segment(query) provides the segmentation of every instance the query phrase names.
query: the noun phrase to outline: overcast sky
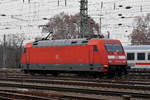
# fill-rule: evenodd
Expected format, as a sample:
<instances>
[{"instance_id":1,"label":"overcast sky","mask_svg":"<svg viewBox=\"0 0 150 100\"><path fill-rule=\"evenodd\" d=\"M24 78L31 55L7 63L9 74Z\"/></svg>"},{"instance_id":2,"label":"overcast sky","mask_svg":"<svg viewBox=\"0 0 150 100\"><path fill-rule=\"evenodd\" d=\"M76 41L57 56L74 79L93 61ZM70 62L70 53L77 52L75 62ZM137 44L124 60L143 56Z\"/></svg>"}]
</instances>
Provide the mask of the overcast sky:
<instances>
[{"instance_id":1,"label":"overcast sky","mask_svg":"<svg viewBox=\"0 0 150 100\"><path fill-rule=\"evenodd\" d=\"M0 0L0 29L1 37L3 34L22 33L27 33L29 37L31 37L37 35L41 36L41 29L38 28L38 25L42 25L47 23L48 22L42 19L45 18L49 18L54 16L55 15L61 13L59 12L64 12L68 14L75 14L79 12L80 6L79 0L67 0L67 5L65 5L65 0L59 0L59 7L58 4L58 0L30 0L30 4L27 0L16 0ZM150 12L150 0L88 0L88 13L98 24L101 16L102 20L102 33L107 34L108 30L111 34L111 38L116 39L120 39L123 43L127 44L129 41L127 37L132 32L133 22L136 16L143 16ZM126 9L126 7L129 7L130 5L131 9ZM125 17L126 18L121 18L121 17Z\"/></svg>"}]
</instances>

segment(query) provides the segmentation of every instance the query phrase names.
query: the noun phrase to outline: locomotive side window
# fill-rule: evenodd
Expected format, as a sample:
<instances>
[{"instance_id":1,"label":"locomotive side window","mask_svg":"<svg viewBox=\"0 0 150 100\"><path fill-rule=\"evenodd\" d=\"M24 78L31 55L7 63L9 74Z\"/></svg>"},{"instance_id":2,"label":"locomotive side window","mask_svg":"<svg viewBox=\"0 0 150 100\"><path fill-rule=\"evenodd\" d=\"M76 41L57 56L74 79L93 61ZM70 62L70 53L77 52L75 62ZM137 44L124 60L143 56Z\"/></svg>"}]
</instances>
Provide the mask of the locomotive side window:
<instances>
[{"instance_id":1,"label":"locomotive side window","mask_svg":"<svg viewBox=\"0 0 150 100\"><path fill-rule=\"evenodd\" d=\"M135 54L133 53L127 53L127 60L134 60L135 58Z\"/></svg>"},{"instance_id":2,"label":"locomotive side window","mask_svg":"<svg viewBox=\"0 0 150 100\"><path fill-rule=\"evenodd\" d=\"M148 53L148 60L150 60L150 53Z\"/></svg>"},{"instance_id":3,"label":"locomotive side window","mask_svg":"<svg viewBox=\"0 0 150 100\"><path fill-rule=\"evenodd\" d=\"M94 45L94 51L96 51L97 53L98 50L96 45Z\"/></svg>"},{"instance_id":4,"label":"locomotive side window","mask_svg":"<svg viewBox=\"0 0 150 100\"><path fill-rule=\"evenodd\" d=\"M145 60L145 53L137 53L137 60Z\"/></svg>"}]
</instances>

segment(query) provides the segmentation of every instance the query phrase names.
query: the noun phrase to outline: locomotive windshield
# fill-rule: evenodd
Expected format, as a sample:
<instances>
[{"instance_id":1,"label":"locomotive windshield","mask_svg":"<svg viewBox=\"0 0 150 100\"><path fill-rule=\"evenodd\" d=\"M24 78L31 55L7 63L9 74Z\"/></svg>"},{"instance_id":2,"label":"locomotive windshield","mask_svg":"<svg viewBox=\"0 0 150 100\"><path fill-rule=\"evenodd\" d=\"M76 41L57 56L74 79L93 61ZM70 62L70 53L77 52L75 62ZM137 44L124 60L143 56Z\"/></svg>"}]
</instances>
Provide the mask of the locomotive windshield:
<instances>
[{"instance_id":1,"label":"locomotive windshield","mask_svg":"<svg viewBox=\"0 0 150 100\"><path fill-rule=\"evenodd\" d=\"M123 49L121 45L119 44L105 44L105 47L108 52L123 52Z\"/></svg>"}]
</instances>

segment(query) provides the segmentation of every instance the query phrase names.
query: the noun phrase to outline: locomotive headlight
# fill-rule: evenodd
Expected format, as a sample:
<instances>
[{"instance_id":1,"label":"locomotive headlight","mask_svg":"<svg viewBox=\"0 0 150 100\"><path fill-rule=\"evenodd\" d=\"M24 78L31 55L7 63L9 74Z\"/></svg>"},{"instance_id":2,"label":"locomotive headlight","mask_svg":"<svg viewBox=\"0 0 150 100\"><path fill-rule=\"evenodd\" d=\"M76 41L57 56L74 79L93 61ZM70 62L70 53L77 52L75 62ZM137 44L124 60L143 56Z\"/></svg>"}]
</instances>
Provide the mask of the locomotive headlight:
<instances>
[{"instance_id":1,"label":"locomotive headlight","mask_svg":"<svg viewBox=\"0 0 150 100\"><path fill-rule=\"evenodd\" d=\"M125 59L127 57L123 56L119 56L119 59Z\"/></svg>"},{"instance_id":2,"label":"locomotive headlight","mask_svg":"<svg viewBox=\"0 0 150 100\"><path fill-rule=\"evenodd\" d=\"M112 60L107 61L110 63L112 63Z\"/></svg>"},{"instance_id":3,"label":"locomotive headlight","mask_svg":"<svg viewBox=\"0 0 150 100\"><path fill-rule=\"evenodd\" d=\"M108 59L115 59L115 56L110 56L109 54Z\"/></svg>"},{"instance_id":4,"label":"locomotive headlight","mask_svg":"<svg viewBox=\"0 0 150 100\"><path fill-rule=\"evenodd\" d=\"M104 65L104 67L108 67L108 65Z\"/></svg>"},{"instance_id":5,"label":"locomotive headlight","mask_svg":"<svg viewBox=\"0 0 150 100\"><path fill-rule=\"evenodd\" d=\"M123 61L123 63L126 63L126 61Z\"/></svg>"}]
</instances>

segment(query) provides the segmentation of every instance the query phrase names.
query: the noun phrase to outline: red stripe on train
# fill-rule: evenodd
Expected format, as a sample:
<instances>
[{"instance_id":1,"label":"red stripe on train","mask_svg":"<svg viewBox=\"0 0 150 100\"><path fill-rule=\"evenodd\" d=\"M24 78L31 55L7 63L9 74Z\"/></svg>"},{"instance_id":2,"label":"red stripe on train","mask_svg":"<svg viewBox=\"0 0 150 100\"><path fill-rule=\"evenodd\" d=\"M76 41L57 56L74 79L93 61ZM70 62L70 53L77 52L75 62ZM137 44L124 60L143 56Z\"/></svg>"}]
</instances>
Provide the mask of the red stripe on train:
<instances>
[{"instance_id":1,"label":"red stripe on train","mask_svg":"<svg viewBox=\"0 0 150 100\"><path fill-rule=\"evenodd\" d=\"M150 63L136 63L136 65L150 65Z\"/></svg>"}]
</instances>

